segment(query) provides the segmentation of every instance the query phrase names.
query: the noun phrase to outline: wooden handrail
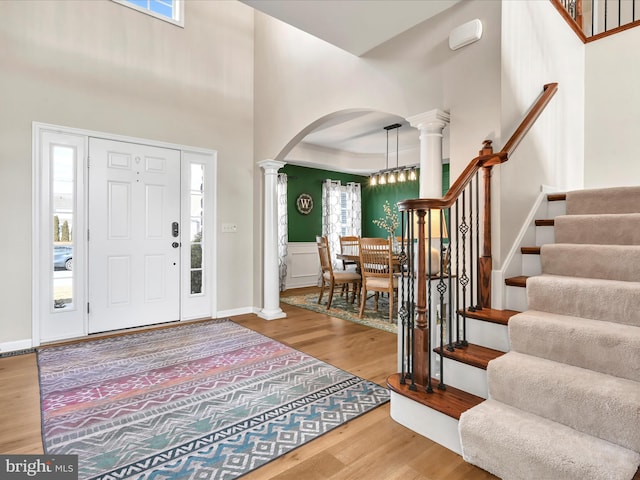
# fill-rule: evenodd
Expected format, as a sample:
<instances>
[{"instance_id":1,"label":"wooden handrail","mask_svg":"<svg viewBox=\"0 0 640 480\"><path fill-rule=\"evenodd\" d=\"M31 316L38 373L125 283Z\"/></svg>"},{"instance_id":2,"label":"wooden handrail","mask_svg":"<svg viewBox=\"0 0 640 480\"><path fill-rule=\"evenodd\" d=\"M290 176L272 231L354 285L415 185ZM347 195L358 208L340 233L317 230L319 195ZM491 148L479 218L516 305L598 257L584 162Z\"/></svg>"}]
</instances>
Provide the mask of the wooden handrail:
<instances>
[{"instance_id":1,"label":"wooden handrail","mask_svg":"<svg viewBox=\"0 0 640 480\"><path fill-rule=\"evenodd\" d=\"M506 153L507 157L512 154L521 141L536 121L557 90L558 84L556 83L545 84L542 92L519 126L509 140L502 148L501 153Z\"/></svg>"},{"instance_id":2,"label":"wooden handrail","mask_svg":"<svg viewBox=\"0 0 640 480\"><path fill-rule=\"evenodd\" d=\"M506 162L533 125L556 92L558 87L557 82L544 85L542 93L538 97L520 124L500 152L491 153L490 141L485 141L485 148L480 152L481 154L473 159L442 198L418 199L406 200L398 203L398 211L438 209L450 208L478 171L484 167L491 167Z\"/></svg>"}]
</instances>

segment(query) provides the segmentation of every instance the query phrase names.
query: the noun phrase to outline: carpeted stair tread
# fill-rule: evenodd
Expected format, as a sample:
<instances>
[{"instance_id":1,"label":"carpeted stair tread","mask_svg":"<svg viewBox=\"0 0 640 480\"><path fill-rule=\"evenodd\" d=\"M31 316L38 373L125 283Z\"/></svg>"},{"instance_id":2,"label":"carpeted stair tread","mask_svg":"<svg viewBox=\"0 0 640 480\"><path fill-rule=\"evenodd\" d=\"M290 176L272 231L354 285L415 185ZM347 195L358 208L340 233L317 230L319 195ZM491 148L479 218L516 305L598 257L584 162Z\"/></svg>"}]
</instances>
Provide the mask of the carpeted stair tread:
<instances>
[{"instance_id":1,"label":"carpeted stair tread","mask_svg":"<svg viewBox=\"0 0 640 480\"><path fill-rule=\"evenodd\" d=\"M464 460L484 469L501 478L514 480L630 480L640 464L640 454L603 440L582 433L560 424L517 409L494 400L488 400L462 414L459 424L459 430L462 441L462 452Z\"/></svg>"},{"instance_id":2,"label":"carpeted stair tread","mask_svg":"<svg viewBox=\"0 0 640 480\"><path fill-rule=\"evenodd\" d=\"M486 370L488 362L506 353L504 352L479 345L469 343L468 345L460 347L455 347L451 352L446 345L444 349L438 347L434 348L433 351L447 358L469 365Z\"/></svg>"},{"instance_id":3,"label":"carpeted stair tread","mask_svg":"<svg viewBox=\"0 0 640 480\"><path fill-rule=\"evenodd\" d=\"M529 247L521 247L521 252L522 254L533 255L539 255L541 250L541 246L533 246Z\"/></svg>"},{"instance_id":4,"label":"carpeted stair tread","mask_svg":"<svg viewBox=\"0 0 640 480\"><path fill-rule=\"evenodd\" d=\"M563 424L582 432L611 442L626 448L640 452L640 431L638 427L638 413L640 409L640 383L629 380L512 351L489 363L487 370L489 397L514 407Z\"/></svg>"},{"instance_id":5,"label":"carpeted stair tread","mask_svg":"<svg viewBox=\"0 0 640 480\"><path fill-rule=\"evenodd\" d=\"M466 317L493 323L504 325L508 325L509 320L511 317L520 312L513 310L503 310L488 308L483 308L472 311L467 308L464 312ZM458 314L462 314L463 310L458 310Z\"/></svg>"},{"instance_id":6,"label":"carpeted stair tread","mask_svg":"<svg viewBox=\"0 0 640 480\"><path fill-rule=\"evenodd\" d=\"M427 393L423 386L417 386L416 390L410 390L410 380L406 380L405 385L400 382L402 375L398 373L392 375L387 378L387 385L389 389L397 393L444 414L457 420L463 412L482 403L485 399L451 386L446 386L446 390L441 390L437 388L439 384L438 379L432 379L432 383L433 393Z\"/></svg>"},{"instance_id":7,"label":"carpeted stair tread","mask_svg":"<svg viewBox=\"0 0 640 480\"><path fill-rule=\"evenodd\" d=\"M636 213L626 214L572 215L562 215L555 218L554 233L556 243L627 245L640 245L640 214Z\"/></svg>"},{"instance_id":8,"label":"carpeted stair tread","mask_svg":"<svg viewBox=\"0 0 640 480\"><path fill-rule=\"evenodd\" d=\"M566 197L566 202L567 214L576 215L583 214L640 213L640 187L635 186L633 187L620 187L580 190L567 192Z\"/></svg>"},{"instance_id":9,"label":"carpeted stair tread","mask_svg":"<svg viewBox=\"0 0 640 480\"><path fill-rule=\"evenodd\" d=\"M640 245L595 245L559 244L544 244L541 249L541 255L542 273L549 274L585 278L592 278L633 282L640 282Z\"/></svg>"},{"instance_id":10,"label":"carpeted stair tread","mask_svg":"<svg viewBox=\"0 0 640 480\"><path fill-rule=\"evenodd\" d=\"M598 320L603 320L630 325L640 326L640 283L586 278L578 278L544 274L528 278L527 291L529 309Z\"/></svg>"},{"instance_id":11,"label":"carpeted stair tread","mask_svg":"<svg viewBox=\"0 0 640 480\"><path fill-rule=\"evenodd\" d=\"M626 325L605 321L594 320L545 312L530 310L511 317L509 328L509 338L512 351L535 356L635 381L640 383L640 327Z\"/></svg>"},{"instance_id":12,"label":"carpeted stair tread","mask_svg":"<svg viewBox=\"0 0 640 480\"><path fill-rule=\"evenodd\" d=\"M507 286L526 287L528 276L516 276L514 277L510 277L505 279L505 283Z\"/></svg>"}]
</instances>

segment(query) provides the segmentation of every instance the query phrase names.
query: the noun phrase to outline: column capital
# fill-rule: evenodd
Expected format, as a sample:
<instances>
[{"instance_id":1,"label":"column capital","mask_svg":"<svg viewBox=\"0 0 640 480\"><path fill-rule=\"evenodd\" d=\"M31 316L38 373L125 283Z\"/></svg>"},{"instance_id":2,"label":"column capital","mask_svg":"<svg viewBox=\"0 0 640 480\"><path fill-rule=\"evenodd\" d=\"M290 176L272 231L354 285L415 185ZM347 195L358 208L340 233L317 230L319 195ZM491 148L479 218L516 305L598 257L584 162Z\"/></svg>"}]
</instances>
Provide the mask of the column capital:
<instances>
[{"instance_id":1,"label":"column capital","mask_svg":"<svg viewBox=\"0 0 640 480\"><path fill-rule=\"evenodd\" d=\"M435 109L430 111L418 114L407 118L411 126L423 131L429 128L443 130L450 121L450 114L439 109Z\"/></svg>"},{"instance_id":2,"label":"column capital","mask_svg":"<svg viewBox=\"0 0 640 480\"><path fill-rule=\"evenodd\" d=\"M275 170L276 171L286 165L286 162L279 161L268 159L257 162L258 166L259 166L265 170L265 173Z\"/></svg>"}]
</instances>

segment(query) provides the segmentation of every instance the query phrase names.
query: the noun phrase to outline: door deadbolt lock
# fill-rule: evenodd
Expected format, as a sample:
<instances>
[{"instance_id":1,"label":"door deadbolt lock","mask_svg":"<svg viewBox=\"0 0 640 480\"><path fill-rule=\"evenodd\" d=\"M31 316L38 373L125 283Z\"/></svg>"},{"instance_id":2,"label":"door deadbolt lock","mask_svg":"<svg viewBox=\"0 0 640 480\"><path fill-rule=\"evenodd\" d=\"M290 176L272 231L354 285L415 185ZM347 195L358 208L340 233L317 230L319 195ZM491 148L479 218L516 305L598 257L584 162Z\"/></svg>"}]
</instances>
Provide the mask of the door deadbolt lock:
<instances>
[{"instance_id":1,"label":"door deadbolt lock","mask_svg":"<svg viewBox=\"0 0 640 480\"><path fill-rule=\"evenodd\" d=\"M174 238L179 236L179 226L178 222L172 222L172 235Z\"/></svg>"}]
</instances>

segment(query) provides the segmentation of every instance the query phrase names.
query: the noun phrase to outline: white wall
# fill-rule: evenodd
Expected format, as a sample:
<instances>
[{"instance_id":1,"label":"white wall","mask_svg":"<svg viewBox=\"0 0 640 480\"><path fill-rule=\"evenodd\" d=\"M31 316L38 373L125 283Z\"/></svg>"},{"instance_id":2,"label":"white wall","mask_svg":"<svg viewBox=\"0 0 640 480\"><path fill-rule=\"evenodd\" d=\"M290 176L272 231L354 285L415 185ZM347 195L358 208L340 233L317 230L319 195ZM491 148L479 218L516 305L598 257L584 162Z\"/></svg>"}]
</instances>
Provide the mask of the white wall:
<instances>
[{"instance_id":1,"label":"white wall","mask_svg":"<svg viewBox=\"0 0 640 480\"><path fill-rule=\"evenodd\" d=\"M293 139L305 137L305 127L332 113L356 109L382 111L406 117L438 108L452 111L452 132L459 124L465 126L465 135L450 140L457 145L451 149L451 157L462 157L467 162L477 154L487 129L496 130L499 120L498 115L483 115L485 105L499 105L500 1L463 2L372 50L361 57L357 57L301 31L260 13L256 12L256 68L255 111L256 119L255 144L256 158L269 158L288 154L283 149ZM448 49L448 35L452 29L474 18L481 18L485 26L485 34L481 41L455 52ZM467 119L480 116L484 118L484 125L471 126ZM474 84L469 86L469 68L473 71ZM471 102L460 101L460 97L473 98Z\"/></svg>"},{"instance_id":2,"label":"white wall","mask_svg":"<svg viewBox=\"0 0 640 480\"><path fill-rule=\"evenodd\" d=\"M638 137L640 127L640 29L638 27L586 44L585 133L585 187L592 188L611 186L619 186L640 185L640 144Z\"/></svg>"},{"instance_id":3,"label":"white wall","mask_svg":"<svg viewBox=\"0 0 640 480\"><path fill-rule=\"evenodd\" d=\"M218 150L218 223L238 223L238 234L218 234L218 309L223 310L254 306L253 290L249 288L253 267L254 226L252 221L254 168L253 153L253 9L234 1L187 1L185 7L185 28L180 28L107 0L68 2L11 0L2 2L4 20L0 27L0 144L0 205L3 245L0 261L3 268L0 290L3 313L0 317L0 343L31 339L31 225L32 213L31 168L31 126L36 121Z\"/></svg>"},{"instance_id":4,"label":"white wall","mask_svg":"<svg viewBox=\"0 0 640 480\"><path fill-rule=\"evenodd\" d=\"M546 83L558 82L558 92L536 124L508 162L494 169L493 187L499 201L493 205L493 231L494 269L498 269L512 246L526 216L544 184L563 190L583 187L584 125L584 46L558 13L550 2L509 0L502 4L502 110L501 135L493 149L498 150L502 148Z\"/></svg>"}]
</instances>

